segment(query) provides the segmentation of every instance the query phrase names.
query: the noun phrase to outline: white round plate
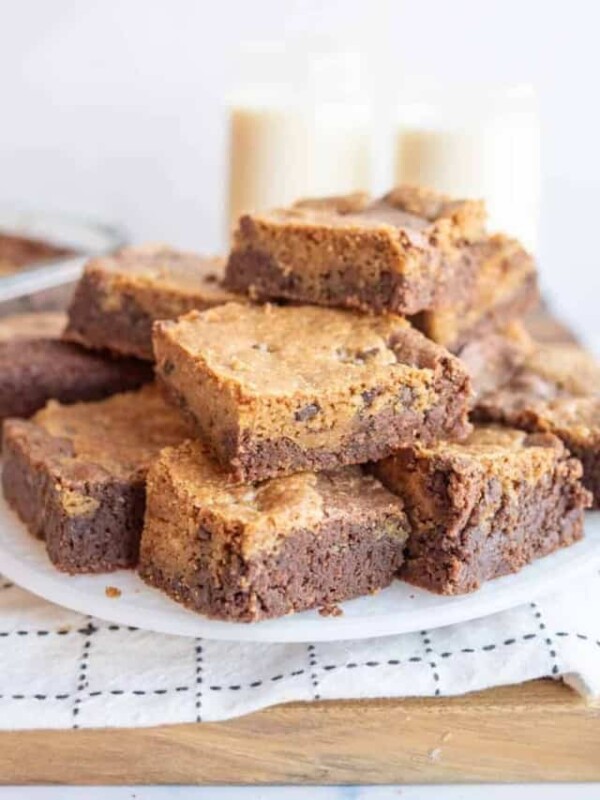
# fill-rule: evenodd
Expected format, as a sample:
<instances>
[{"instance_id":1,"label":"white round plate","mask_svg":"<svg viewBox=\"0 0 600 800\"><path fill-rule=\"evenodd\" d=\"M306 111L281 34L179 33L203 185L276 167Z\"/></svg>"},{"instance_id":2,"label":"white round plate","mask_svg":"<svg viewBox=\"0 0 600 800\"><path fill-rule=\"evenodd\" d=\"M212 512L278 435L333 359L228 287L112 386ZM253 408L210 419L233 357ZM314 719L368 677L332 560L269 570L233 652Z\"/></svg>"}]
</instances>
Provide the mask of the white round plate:
<instances>
[{"instance_id":1,"label":"white round plate","mask_svg":"<svg viewBox=\"0 0 600 800\"><path fill-rule=\"evenodd\" d=\"M33 538L0 497L0 573L18 585L56 604L112 622L157 632L218 640L276 642L306 642L369 638L435 628L478 618L519 605L576 578L585 571L600 565L600 513L587 514L585 540L532 563L518 573L490 581L474 594L452 597L442 597L398 581L378 594L346 602L342 606L344 614L337 617L320 616L316 611L304 612L279 619L250 624L215 621L185 609L157 590L147 586L134 572L124 570L109 574L69 576L57 571L48 559L44 544ZM120 590L119 597L107 597L107 586Z\"/></svg>"}]
</instances>

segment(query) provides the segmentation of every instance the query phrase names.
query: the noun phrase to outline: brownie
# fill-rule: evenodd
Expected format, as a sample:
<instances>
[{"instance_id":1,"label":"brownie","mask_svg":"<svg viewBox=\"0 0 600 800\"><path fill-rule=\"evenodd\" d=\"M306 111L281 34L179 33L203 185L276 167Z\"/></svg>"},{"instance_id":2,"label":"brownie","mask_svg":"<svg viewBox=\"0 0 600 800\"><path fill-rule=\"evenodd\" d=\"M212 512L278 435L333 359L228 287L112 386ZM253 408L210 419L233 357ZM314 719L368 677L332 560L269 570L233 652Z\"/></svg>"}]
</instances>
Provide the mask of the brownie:
<instances>
[{"instance_id":1,"label":"brownie","mask_svg":"<svg viewBox=\"0 0 600 800\"><path fill-rule=\"evenodd\" d=\"M459 594L476 590L484 581L517 571L531 561L571 544L582 537L584 512L590 501L589 493L581 486L581 463L569 455L559 439L550 434L528 434L518 430L479 426L464 443L442 443L429 447L419 445L401 450L392 457L374 465L375 475L404 501L411 528L400 576L412 584L440 594Z\"/></svg>"},{"instance_id":2,"label":"brownie","mask_svg":"<svg viewBox=\"0 0 600 800\"><path fill-rule=\"evenodd\" d=\"M477 338L462 347L457 354L470 375L473 391L472 401L474 405L489 393L500 389L510 382L532 351L535 345L521 322L513 322L500 332L488 334Z\"/></svg>"},{"instance_id":3,"label":"brownie","mask_svg":"<svg viewBox=\"0 0 600 800\"><path fill-rule=\"evenodd\" d=\"M487 334L499 331L512 321L523 317L538 301L538 294L535 261L516 241L498 233L468 247L472 261L476 266L473 276L468 280L461 295L442 302L433 309L422 312L411 319L412 324L435 341L456 352L467 343Z\"/></svg>"},{"instance_id":4,"label":"brownie","mask_svg":"<svg viewBox=\"0 0 600 800\"><path fill-rule=\"evenodd\" d=\"M485 422L494 422L531 431L549 431L559 437L570 451L581 460L584 470L583 484L594 494L594 507L600 507L600 363L579 345L570 343L537 344L510 380L503 387L478 395L473 414L475 419Z\"/></svg>"},{"instance_id":5,"label":"brownie","mask_svg":"<svg viewBox=\"0 0 600 800\"><path fill-rule=\"evenodd\" d=\"M60 569L69 573L101 572L134 566L137 561L145 504L145 476L150 463L163 447L181 442L189 433L187 426L165 401L155 386L147 386L136 392L121 394L100 402L75 404L67 407L52 401L29 421L10 419L4 425L4 463L2 480L5 497L34 535L45 540L50 559Z\"/></svg>"},{"instance_id":6,"label":"brownie","mask_svg":"<svg viewBox=\"0 0 600 800\"><path fill-rule=\"evenodd\" d=\"M317 474L305 473L247 485L228 483L228 477L199 442L188 441L177 447L164 449L149 471L147 512L141 545L139 570L142 577L188 607L213 617L239 621L252 621L312 608L332 609L339 602L379 590L390 583L400 567L408 526L401 501L358 467L347 467Z\"/></svg>"},{"instance_id":7,"label":"brownie","mask_svg":"<svg viewBox=\"0 0 600 800\"><path fill-rule=\"evenodd\" d=\"M561 439L572 455L578 458L583 466L583 483L593 496L593 508L600 508L600 397L562 397L534 409L530 409L522 415L520 421L524 429L551 432Z\"/></svg>"},{"instance_id":8,"label":"brownie","mask_svg":"<svg viewBox=\"0 0 600 800\"><path fill-rule=\"evenodd\" d=\"M578 343L578 338L568 325L567 325L558 317L553 312L543 301L540 304L526 314L524 320L524 324L531 335L533 339L541 343Z\"/></svg>"},{"instance_id":9,"label":"brownie","mask_svg":"<svg viewBox=\"0 0 600 800\"><path fill-rule=\"evenodd\" d=\"M102 399L115 393L138 388L153 379L153 372L150 365L136 359L117 359L105 354L91 352L73 343L65 342L51 336L31 337L36 328L35 314L17 316L13 329L15 335L9 339L12 324L11 318L4 318L0 324L0 424L6 417L29 417L51 399L56 399L64 403ZM53 324L45 314L38 327L47 332Z\"/></svg>"},{"instance_id":10,"label":"brownie","mask_svg":"<svg viewBox=\"0 0 600 800\"><path fill-rule=\"evenodd\" d=\"M0 275L10 274L28 266L56 260L74 255L74 251L70 248L27 236L5 232L0 232Z\"/></svg>"},{"instance_id":11,"label":"brownie","mask_svg":"<svg viewBox=\"0 0 600 800\"><path fill-rule=\"evenodd\" d=\"M390 315L377 317L309 306L256 306L231 303L203 312L194 311L178 320L155 323L154 335L157 373L172 398L195 420L200 435L212 448L220 462L239 480L254 481L302 470L316 471L383 458L403 444L466 435L469 429L467 414L471 391L468 375L459 360L412 328L405 320Z\"/></svg>"},{"instance_id":12,"label":"brownie","mask_svg":"<svg viewBox=\"0 0 600 800\"><path fill-rule=\"evenodd\" d=\"M301 201L289 208L241 216L226 269L226 284L232 291L245 292L258 299L286 299L303 303L354 308L368 311L413 314L441 303L449 303L461 296L467 277L472 277L474 268L468 249L461 245L483 236L484 206L480 201L454 200L430 191L413 187L398 187L379 200L362 193L340 197Z\"/></svg>"},{"instance_id":13,"label":"brownie","mask_svg":"<svg viewBox=\"0 0 600 800\"><path fill-rule=\"evenodd\" d=\"M600 363L579 345L566 343L562 344L537 344L527 356L509 382L497 390L484 393L478 398L475 413L479 420L492 421L520 427L522 415L541 408L547 403L561 397L575 397L600 396Z\"/></svg>"},{"instance_id":14,"label":"brownie","mask_svg":"<svg viewBox=\"0 0 600 800\"><path fill-rule=\"evenodd\" d=\"M116 353L152 360L152 323L159 319L173 319L193 309L205 309L237 298L222 288L221 279L224 261L219 258L208 258L158 245L148 245L123 249L113 256L95 259L89 262L77 287L69 309L69 320L65 336L90 348L107 349Z\"/></svg>"}]
</instances>

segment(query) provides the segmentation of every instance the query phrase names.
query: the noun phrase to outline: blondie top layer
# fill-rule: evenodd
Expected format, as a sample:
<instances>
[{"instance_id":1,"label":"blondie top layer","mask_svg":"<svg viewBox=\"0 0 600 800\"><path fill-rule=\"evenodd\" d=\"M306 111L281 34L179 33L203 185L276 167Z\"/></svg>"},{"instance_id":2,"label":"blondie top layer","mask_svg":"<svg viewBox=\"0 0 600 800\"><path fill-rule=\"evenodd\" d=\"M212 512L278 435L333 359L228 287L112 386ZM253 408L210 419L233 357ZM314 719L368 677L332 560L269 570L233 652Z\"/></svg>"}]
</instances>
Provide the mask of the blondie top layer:
<instances>
[{"instance_id":1,"label":"blondie top layer","mask_svg":"<svg viewBox=\"0 0 600 800\"><path fill-rule=\"evenodd\" d=\"M45 539L50 557L59 568L69 572L101 572L132 565L136 562L144 509L145 477L149 464L163 447L181 442L191 432L179 415L165 402L156 387L150 386L135 392L121 394L100 402L75 404L67 407L52 401L30 421L8 420L4 426L4 454L3 485L5 496L34 535Z\"/></svg>"},{"instance_id":2,"label":"blondie top layer","mask_svg":"<svg viewBox=\"0 0 600 800\"><path fill-rule=\"evenodd\" d=\"M502 235L493 235L468 247L468 252L475 267L470 278L464 281L461 292L447 301L443 300L435 309L425 311L417 315L410 321L430 338L456 352L464 345L489 333L497 332L513 321L520 318L539 301L535 262L519 243Z\"/></svg>"},{"instance_id":3,"label":"blondie top layer","mask_svg":"<svg viewBox=\"0 0 600 800\"><path fill-rule=\"evenodd\" d=\"M229 304L201 313L193 312L175 322L156 323L154 337L158 375L178 403L195 419L200 433L221 461L239 480L257 480L297 471L329 469L351 463L359 463L388 455L397 447L420 438L427 442L442 437L462 437L468 432L467 409L470 397L470 382L461 362L395 316L373 317L307 306L284 307Z\"/></svg>"},{"instance_id":4,"label":"blondie top layer","mask_svg":"<svg viewBox=\"0 0 600 800\"><path fill-rule=\"evenodd\" d=\"M386 486L403 498L412 528L401 575L410 582L442 594L458 594L476 589L486 580L516 571L535 558L545 555L580 538L583 532L583 509L589 505L590 496L580 483L582 471L580 462L569 456L559 439L549 434L528 434L522 431L492 427L478 427L464 443L444 443L431 447L417 446L401 450L398 454L375 465L374 472Z\"/></svg>"},{"instance_id":5,"label":"blondie top layer","mask_svg":"<svg viewBox=\"0 0 600 800\"><path fill-rule=\"evenodd\" d=\"M69 311L69 321L65 336L92 348L107 349L123 354L132 355L149 360L153 358L151 336L152 323L158 319L172 319L195 308L204 309L236 299L235 295L225 290L221 284L224 261L218 257L210 258L176 250L162 245L147 245L124 249L112 257L98 258L89 262L75 292Z\"/></svg>"},{"instance_id":6,"label":"blondie top layer","mask_svg":"<svg viewBox=\"0 0 600 800\"><path fill-rule=\"evenodd\" d=\"M215 617L248 621L315 607L328 608L345 599L378 590L391 582L400 564L408 526L401 501L356 466L318 474L304 473L248 485L232 484L201 443L189 441L176 448L165 449L149 471L146 521L141 542L140 571L142 577L189 607Z\"/></svg>"},{"instance_id":7,"label":"blondie top layer","mask_svg":"<svg viewBox=\"0 0 600 800\"><path fill-rule=\"evenodd\" d=\"M375 200L365 194L302 201L289 208L242 216L240 220L226 270L226 283L231 289L264 299L289 299L304 303L355 308L369 311L413 314L456 296L466 275L472 275L473 266L462 244L482 237L485 215L484 206L480 201L454 200L431 191L410 187L398 187L382 198Z\"/></svg>"}]
</instances>

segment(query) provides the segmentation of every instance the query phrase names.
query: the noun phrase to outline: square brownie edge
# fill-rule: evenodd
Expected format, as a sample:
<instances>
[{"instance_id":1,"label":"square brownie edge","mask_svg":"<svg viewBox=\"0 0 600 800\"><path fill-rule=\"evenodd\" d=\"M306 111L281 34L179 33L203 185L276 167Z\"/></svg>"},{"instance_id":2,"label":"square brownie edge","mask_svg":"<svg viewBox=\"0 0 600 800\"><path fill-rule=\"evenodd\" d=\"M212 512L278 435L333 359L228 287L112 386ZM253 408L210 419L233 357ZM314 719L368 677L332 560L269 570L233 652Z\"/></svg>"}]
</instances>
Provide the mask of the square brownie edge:
<instances>
[{"instance_id":1,"label":"square brownie edge","mask_svg":"<svg viewBox=\"0 0 600 800\"><path fill-rule=\"evenodd\" d=\"M408 526L401 501L356 466L319 474L303 473L250 485L230 484L200 443L189 441L178 447L164 449L148 474L148 497L139 568L141 578L189 608L215 618L248 623L312 608L333 610L337 603L382 589L394 579L401 564Z\"/></svg>"},{"instance_id":2,"label":"square brownie edge","mask_svg":"<svg viewBox=\"0 0 600 800\"><path fill-rule=\"evenodd\" d=\"M361 193L347 196L300 201L289 208L242 216L234 236L234 244L227 263L225 283L232 291L247 292L252 297L263 300L281 299L327 306L351 308L379 313L415 314L436 304L443 297L451 299L455 284L474 269L470 259L464 257L463 242L482 236L486 209L480 201L454 200L433 191L401 185L378 200Z\"/></svg>"},{"instance_id":3,"label":"square brownie edge","mask_svg":"<svg viewBox=\"0 0 600 800\"><path fill-rule=\"evenodd\" d=\"M158 376L177 405L195 421L201 438L210 445L219 461L238 480L254 481L298 471L317 471L380 459L402 445L418 440L432 441L438 438L462 438L469 432L468 413L472 387L466 369L459 360L396 317L369 317L344 311L311 307L238 306L230 303L204 313L193 312L175 322L158 322L153 330Z\"/></svg>"},{"instance_id":4,"label":"square brownie edge","mask_svg":"<svg viewBox=\"0 0 600 800\"><path fill-rule=\"evenodd\" d=\"M106 572L134 566L137 561L145 498L144 479L127 481L108 477L88 463L71 469L65 465L74 452L69 440L53 437L32 422L12 419L4 422L2 484L4 497L33 535L44 540L50 559L59 570L72 574Z\"/></svg>"},{"instance_id":5,"label":"square brownie edge","mask_svg":"<svg viewBox=\"0 0 600 800\"><path fill-rule=\"evenodd\" d=\"M460 594L476 590L487 580L517 571L535 559L571 544L583 536L584 509L590 505L590 495L581 484L582 468L580 462L570 456L557 437L547 434L530 434L515 430L481 426L464 443L408 448L373 466L374 475L403 499L412 528L400 577L418 586L440 594Z\"/></svg>"}]
</instances>

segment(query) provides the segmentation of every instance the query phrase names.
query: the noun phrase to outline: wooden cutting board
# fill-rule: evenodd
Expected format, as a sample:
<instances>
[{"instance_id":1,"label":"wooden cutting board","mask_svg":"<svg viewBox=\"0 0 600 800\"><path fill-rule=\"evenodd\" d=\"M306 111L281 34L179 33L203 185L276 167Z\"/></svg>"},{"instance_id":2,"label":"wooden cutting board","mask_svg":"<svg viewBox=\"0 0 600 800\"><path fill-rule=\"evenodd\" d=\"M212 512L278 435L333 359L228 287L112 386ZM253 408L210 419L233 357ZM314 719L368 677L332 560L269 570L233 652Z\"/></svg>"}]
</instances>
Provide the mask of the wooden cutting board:
<instances>
[{"instance_id":1,"label":"wooden cutting board","mask_svg":"<svg viewBox=\"0 0 600 800\"><path fill-rule=\"evenodd\" d=\"M227 722L117 730L0 733L0 783L133 784L250 784L439 783L489 781L600 781L600 704L590 705L565 686L546 680L453 698L327 702L279 706Z\"/></svg>"}]
</instances>

